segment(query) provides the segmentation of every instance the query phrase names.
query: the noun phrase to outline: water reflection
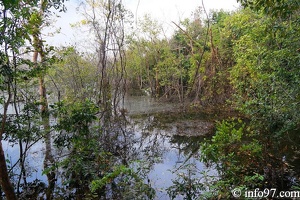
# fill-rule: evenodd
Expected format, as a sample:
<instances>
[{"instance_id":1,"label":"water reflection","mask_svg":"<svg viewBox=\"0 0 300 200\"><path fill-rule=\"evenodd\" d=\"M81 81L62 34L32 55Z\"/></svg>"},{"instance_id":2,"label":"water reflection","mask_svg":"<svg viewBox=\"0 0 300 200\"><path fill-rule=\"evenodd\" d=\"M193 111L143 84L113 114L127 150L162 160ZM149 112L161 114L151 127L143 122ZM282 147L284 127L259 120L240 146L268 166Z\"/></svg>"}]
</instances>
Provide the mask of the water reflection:
<instances>
[{"instance_id":1,"label":"water reflection","mask_svg":"<svg viewBox=\"0 0 300 200\"><path fill-rule=\"evenodd\" d=\"M212 128L213 124L205 119L170 119L175 116L164 115L172 123L164 123L159 120L166 120L154 114L161 111L162 115L174 110L177 106L176 104L160 103L148 97L142 96L139 97L127 97L124 102L124 109L128 110L127 122L122 123L122 127L119 126L113 127L109 133L102 136L102 142L98 142L105 151L110 153L114 160L115 165L121 164L133 168L143 180L145 184L149 184L154 189L156 193L155 199L170 199L170 195L179 200L185 197L194 197L191 195L201 195L201 192L205 191L205 177L202 172L209 171L216 176L216 172L212 169L207 169L205 165L199 161L199 146L201 141L205 138L209 137L208 133L213 130ZM47 180L43 174L44 144L40 141L32 145L26 153L27 182L33 182L37 179L43 182ZM290 165L294 166L295 173L299 174L299 139L298 134L290 134L285 144L281 143L280 149L284 150L280 156L284 158ZM12 142L2 141L5 152L8 156L10 166L14 166L18 161L20 152L18 142ZM57 151L55 156L57 162L61 161L68 156L70 152L64 148L59 149L54 147L52 149ZM64 182L65 169L59 168L57 180L57 188L63 188ZM105 194L107 198L120 197L120 190L112 186L108 189L112 192ZM13 178L17 179L20 170L17 165L12 170ZM64 188L65 192L75 193L72 188ZM13 107L9 106L9 114L14 114ZM56 121L52 118L51 125L55 125ZM186 189L181 192L179 186ZM137 117L132 117L139 114L144 114ZM137 193L131 193L133 197Z\"/></svg>"},{"instance_id":2,"label":"water reflection","mask_svg":"<svg viewBox=\"0 0 300 200\"><path fill-rule=\"evenodd\" d=\"M167 189L172 186L180 174L187 174L187 165L194 165L194 172L196 174L198 180L201 180L201 173L198 173L207 169L205 165L199 161L199 146L204 137L202 136L180 136L176 134L176 128L168 127L164 129L155 127L150 124L153 123L153 116L150 115L143 120L139 119L133 127L132 127L135 133L135 141L133 147L136 157L131 160L142 160L144 169L149 171L146 172L146 177L156 192L156 199L170 199ZM184 195L179 195L174 199L183 199ZM181 127L188 131L189 127Z\"/></svg>"},{"instance_id":3,"label":"water reflection","mask_svg":"<svg viewBox=\"0 0 300 200\"><path fill-rule=\"evenodd\" d=\"M179 107L179 104L177 103L167 103L158 101L148 96L133 96L127 95L124 100L124 104L122 106L128 110L128 112L130 115L135 114L150 113L159 112L163 112L173 110L178 107Z\"/></svg>"}]
</instances>

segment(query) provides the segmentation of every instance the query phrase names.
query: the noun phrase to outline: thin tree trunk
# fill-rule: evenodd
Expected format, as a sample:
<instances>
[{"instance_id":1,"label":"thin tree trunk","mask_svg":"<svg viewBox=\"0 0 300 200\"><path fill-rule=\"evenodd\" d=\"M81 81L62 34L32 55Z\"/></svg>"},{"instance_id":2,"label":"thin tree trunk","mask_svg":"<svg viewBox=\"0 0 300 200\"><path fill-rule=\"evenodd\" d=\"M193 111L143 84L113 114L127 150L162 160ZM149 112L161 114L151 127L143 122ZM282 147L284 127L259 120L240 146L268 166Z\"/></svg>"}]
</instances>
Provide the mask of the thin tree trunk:
<instances>
[{"instance_id":1,"label":"thin tree trunk","mask_svg":"<svg viewBox=\"0 0 300 200\"><path fill-rule=\"evenodd\" d=\"M96 22L97 21L96 17L95 8L93 8L93 19L92 17L93 23L93 28L95 29L98 39L100 39L99 51L99 55L98 70L100 71L101 75L99 87L99 104L100 109L103 109L103 113L101 119L101 124L105 130L107 129L110 123L112 109L111 102L111 87L108 75L107 68L107 50L110 39L110 33L109 35L110 28L109 26L111 22L113 13L112 14L112 9L111 0L109 0L107 6L107 10L108 12L105 21L105 27L104 32L103 39L102 39L99 28Z\"/></svg>"},{"instance_id":2,"label":"thin tree trunk","mask_svg":"<svg viewBox=\"0 0 300 200\"><path fill-rule=\"evenodd\" d=\"M23 151L23 142L21 138L19 138L19 150L20 148L19 154L20 172L19 177L16 188L17 193L17 197L19 197L20 193L20 189L21 183L22 177L24 182L23 184L23 187L27 187L26 170L25 166L25 162L26 156ZM13 94L13 102L15 113L16 118L19 118L19 110L17 104L17 81L18 80L14 79ZM17 64L15 52L13 52L13 58L14 72L17 73ZM21 129L20 123L17 123L17 126L20 131Z\"/></svg>"},{"instance_id":3,"label":"thin tree trunk","mask_svg":"<svg viewBox=\"0 0 300 200\"><path fill-rule=\"evenodd\" d=\"M156 93L155 97L158 98L159 96L159 89L160 89L158 77L158 69L154 70L156 71L155 74L156 72L155 79L155 89Z\"/></svg>"},{"instance_id":4,"label":"thin tree trunk","mask_svg":"<svg viewBox=\"0 0 300 200\"><path fill-rule=\"evenodd\" d=\"M51 135L49 118L50 118L48 107L48 103L46 89L44 81L44 77L42 73L39 78L39 91L41 107L40 109L42 120L42 122L44 129L45 152L44 169L48 169L54 163L54 159L52 154L51 143ZM33 43L33 45L35 49L33 56L33 61L37 66L38 59L38 55L40 55L41 61L43 64L45 60L42 45L43 45L41 39L40 39L38 34L33 34L34 45ZM55 172L51 170L51 171L46 174L47 175L48 183L48 187L46 192L46 196L47 200L51 200L52 198L53 191L55 186Z\"/></svg>"}]
</instances>

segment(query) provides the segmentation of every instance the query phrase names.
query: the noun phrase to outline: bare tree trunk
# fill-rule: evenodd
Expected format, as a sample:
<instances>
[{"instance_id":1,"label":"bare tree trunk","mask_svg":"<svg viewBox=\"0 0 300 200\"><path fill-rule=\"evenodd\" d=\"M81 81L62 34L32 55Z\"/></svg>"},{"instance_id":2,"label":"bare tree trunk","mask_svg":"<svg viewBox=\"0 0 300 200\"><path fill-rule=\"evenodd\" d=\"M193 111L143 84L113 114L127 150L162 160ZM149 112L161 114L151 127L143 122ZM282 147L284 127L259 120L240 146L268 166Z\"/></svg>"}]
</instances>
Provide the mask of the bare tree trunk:
<instances>
[{"instance_id":1,"label":"bare tree trunk","mask_svg":"<svg viewBox=\"0 0 300 200\"><path fill-rule=\"evenodd\" d=\"M19 197L20 193L20 189L21 183L22 177L24 182L23 184L23 187L27 187L26 171L25 164L26 155L24 154L23 147L23 142L21 138L20 137L18 141L19 143L19 158L20 168L20 172L16 188L17 193L17 197ZM17 81L15 78L13 81L14 83L12 89L13 87L13 104L16 118L20 118L19 111L17 104ZM15 52L12 53L13 56L13 60L14 72L17 73L17 64ZM21 129L20 123L17 123L17 126L20 131Z\"/></svg>"},{"instance_id":2,"label":"bare tree trunk","mask_svg":"<svg viewBox=\"0 0 300 200\"><path fill-rule=\"evenodd\" d=\"M97 35L98 39L100 39L99 53L99 57L100 59L98 64L98 68L101 72L100 87L100 94L99 92L100 98L99 96L101 107L99 108L104 109L102 121L102 124L105 130L107 128L111 117L111 89L107 72L107 67L108 61L107 54L110 37L109 31L112 16L111 1L112 0L108 0L107 9L108 12L106 16L105 26L103 38L102 39L100 35L101 30L99 30L99 27L95 26L93 27L98 34ZM94 19L92 20L96 20L96 14L94 9L93 8ZM97 25L96 21L92 24Z\"/></svg>"},{"instance_id":3,"label":"bare tree trunk","mask_svg":"<svg viewBox=\"0 0 300 200\"><path fill-rule=\"evenodd\" d=\"M194 101L196 104L199 100L199 97L202 85L202 76L200 74L200 70L201 62L202 62L205 51L205 47L207 44L209 35L210 23L209 18L204 5L203 0L202 1L202 7L207 18L207 29L205 37L205 41L203 47L203 49L201 53L200 59L197 63L196 73L195 73L192 86L195 88L195 96Z\"/></svg>"},{"instance_id":4,"label":"bare tree trunk","mask_svg":"<svg viewBox=\"0 0 300 200\"><path fill-rule=\"evenodd\" d=\"M158 69L156 69L155 72L155 90L156 92L155 97L158 98L159 96L159 91L160 89L158 77Z\"/></svg>"},{"instance_id":5,"label":"bare tree trunk","mask_svg":"<svg viewBox=\"0 0 300 200\"><path fill-rule=\"evenodd\" d=\"M109 126L110 122L112 118L113 110L116 115L117 108L116 107L118 104L120 99L119 99L123 87L123 83L125 70L125 64L123 48L124 40L123 19L121 7L121 1L111 0L107 0L103 2L101 13L97 13L97 7L92 1L92 15L90 15L92 23L92 27L95 33L97 40L98 44L98 48L97 50L99 59L97 67L100 75L99 86L99 90L98 103L102 113L101 120L102 125L104 129ZM99 23L98 15L104 15L103 21L101 25Z\"/></svg>"},{"instance_id":6,"label":"bare tree trunk","mask_svg":"<svg viewBox=\"0 0 300 200\"><path fill-rule=\"evenodd\" d=\"M51 141L51 135L50 124L49 120L50 116L48 107L48 103L46 89L44 80L44 76L42 73L39 77L39 87L40 105L41 103L40 110L42 119L42 123L44 128L44 132L45 150L44 169L47 169L53 165L54 161L53 154L52 156ZM33 36L33 44L34 48L33 61L37 67L38 61L38 57L40 54L41 64L45 63L45 54L43 48L43 43L40 37L40 27L41 26L37 25L38 26L35 33L31 36ZM46 196L47 200L51 200L52 198L53 191L55 186L55 172L51 170L51 171L46 174L47 175L48 183L48 187L46 192ZM41 18L43 15L43 10L41 7L40 12Z\"/></svg>"},{"instance_id":7,"label":"bare tree trunk","mask_svg":"<svg viewBox=\"0 0 300 200\"><path fill-rule=\"evenodd\" d=\"M52 166L55 161L54 160L51 147L51 134L49 118L50 118L48 106L48 103L46 89L43 75L40 75L39 80L39 89L40 101L41 105L40 109L42 120L42 122L44 129L45 152L44 169L47 169ZM45 60L44 55L42 48L42 41L38 38L39 37L34 35L34 40L36 43L34 44L35 48L35 51L33 57L33 62L37 64L37 60L39 54L40 55L42 64L44 60ZM52 195L55 185L55 172L51 170L51 171L46 174L47 175L48 183L48 187L46 192L46 196L47 200L51 200L52 199Z\"/></svg>"}]
</instances>

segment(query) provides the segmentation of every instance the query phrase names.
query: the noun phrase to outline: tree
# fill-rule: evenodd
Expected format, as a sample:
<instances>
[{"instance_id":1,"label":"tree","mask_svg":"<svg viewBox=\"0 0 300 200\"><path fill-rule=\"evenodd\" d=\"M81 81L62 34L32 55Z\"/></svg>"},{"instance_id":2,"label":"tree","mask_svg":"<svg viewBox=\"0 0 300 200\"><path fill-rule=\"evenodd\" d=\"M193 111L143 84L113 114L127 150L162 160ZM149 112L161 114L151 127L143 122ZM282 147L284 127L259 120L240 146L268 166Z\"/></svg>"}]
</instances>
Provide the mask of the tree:
<instances>
[{"instance_id":1,"label":"tree","mask_svg":"<svg viewBox=\"0 0 300 200\"><path fill-rule=\"evenodd\" d=\"M219 187L217 195L225 196L229 199L228 187L237 186L241 189L254 187L276 188L280 190L288 190L294 185L285 179L293 173L293 168L288 168L282 158L286 153L284 148L280 144L294 132L299 132L299 90L299 54L298 50L299 42L299 11L293 11L293 15L287 18L284 14L278 17L260 10L256 11L247 8L236 12L225 18L222 30L225 40L221 43L229 49L220 49L223 55L232 55L228 62L231 84L234 90L233 104L250 122L245 124L227 121L217 124L217 132L209 142L203 144L202 149L205 160L216 164L222 178L216 181L214 185ZM275 148L276 155L272 155ZM249 162L255 158L255 162ZM260 166L265 166L263 170ZM296 187L299 183L294 183Z\"/></svg>"},{"instance_id":2,"label":"tree","mask_svg":"<svg viewBox=\"0 0 300 200\"><path fill-rule=\"evenodd\" d=\"M1 31L1 80L3 84L1 88L3 96L1 103L4 105L3 114L1 117L2 124L1 133L1 142L5 134L6 138L10 137L14 139L18 138L20 147L20 156L19 160L21 168L21 174L17 186L18 196L21 176L23 176L25 186L27 185L24 164L25 156L28 149L28 143L30 136L27 135L27 131L31 130L32 125L38 126L37 122L30 122L31 119L28 118L29 121L24 121L31 111L28 106L33 102L27 102L28 94L22 93L22 85L26 85L30 80L35 78L37 74L42 75L43 67L46 63L45 53L40 35L40 27L43 23L42 15L53 7L59 9L63 1L25 1L19 0L17 1L1 1L0 6L3 17L0 23ZM12 187L8 177L8 173L6 165L6 161L1 143L1 178L1 186L8 199L15 199L14 188ZM41 112L44 120L47 112L47 102L44 98L46 94L42 76L40 76L41 96L45 95L41 100L42 107ZM33 64L26 57L31 51L31 47L25 48L25 45L32 42L34 50ZM20 110L17 106L16 102L23 99L25 98L24 110ZM14 106L14 110L15 114L8 115L7 111L10 104ZM37 56L40 52L42 64L38 66L37 61ZM27 138L26 146L24 150L22 144L24 138ZM41 7L40 13L36 8ZM33 39L29 39L32 34ZM32 134L36 133L33 130Z\"/></svg>"},{"instance_id":3,"label":"tree","mask_svg":"<svg viewBox=\"0 0 300 200\"><path fill-rule=\"evenodd\" d=\"M256 126L260 125L264 132L282 135L287 131L295 129L299 121L299 114L293 111L298 110L299 74L297 59L298 55L299 29L296 16L287 20L279 19L275 19L262 14L257 14L247 10L231 19L231 28L236 38L234 52L237 64L233 68L231 72L232 82L237 91L238 96L237 100L239 107L255 121Z\"/></svg>"},{"instance_id":4,"label":"tree","mask_svg":"<svg viewBox=\"0 0 300 200\"><path fill-rule=\"evenodd\" d=\"M300 5L299 1L295 0L238 0L238 2L241 2L242 6L247 7L256 11L262 11L265 13L274 17L282 17L287 18L292 15L293 15L295 11L299 10Z\"/></svg>"},{"instance_id":5,"label":"tree","mask_svg":"<svg viewBox=\"0 0 300 200\"><path fill-rule=\"evenodd\" d=\"M196 17L192 20L187 19L177 25L178 30L173 37L173 43L175 47L184 49L181 53L184 67L187 71L186 79L188 80L187 90L186 95L192 100L194 104L198 105L214 107L214 108L224 106L226 102L231 96L231 89L228 77L229 77L228 69L232 66L233 58L228 55L228 51L230 51L231 46L226 46L226 40L222 31L225 25L224 21L230 14L223 11L216 11L207 16L206 22L205 26L201 21L203 20L198 16L201 11L197 9L194 13L197 13Z\"/></svg>"},{"instance_id":6,"label":"tree","mask_svg":"<svg viewBox=\"0 0 300 200\"><path fill-rule=\"evenodd\" d=\"M139 20L139 27L132 33L128 42L128 48L127 53L129 57L128 58L127 68L128 72L133 72L133 74L128 73L128 77L133 77L138 80L140 86L139 89L150 90L152 96L160 97L160 87L159 78L160 70L157 65L160 59L160 51L166 44L168 47L167 41L160 40L162 29L161 24L154 20L148 15L144 15L143 19ZM129 86L134 87L136 80L131 80L132 84Z\"/></svg>"},{"instance_id":7,"label":"tree","mask_svg":"<svg viewBox=\"0 0 300 200\"><path fill-rule=\"evenodd\" d=\"M27 9L27 6L24 6L25 2L19 1L1 1L0 4L2 19L0 23L0 30L1 34L0 39L1 49L0 54L1 76L0 80L1 82L1 90L2 94L1 103L3 106L3 112L1 116L0 145L0 181L1 187L5 194L7 199L16 199L13 186L11 184L7 168L6 161L2 145L2 140L5 134L9 134L8 123L8 109L9 105L15 96L14 93L16 86L17 75L16 71L19 64L24 60L20 59L20 49L25 43L25 42L29 37L28 33L26 29L23 25L27 22L30 14ZM36 1L32 1L28 6L35 5Z\"/></svg>"},{"instance_id":8,"label":"tree","mask_svg":"<svg viewBox=\"0 0 300 200\"><path fill-rule=\"evenodd\" d=\"M54 163L54 159L52 153L51 146L51 142L50 117L45 81L44 80L45 73L49 64L50 59L46 57L49 50L45 49L43 42L41 33L42 27L45 23L52 7L56 9L61 9L62 12L66 9L63 4L64 0L60 1L54 1L42 0L38 2L39 7L33 8L30 18L28 26L32 37L32 44L34 49L33 56L33 62L35 65L34 67L41 70L38 77L39 83L40 107L41 115L43 123L43 127L45 132L45 146L46 148L45 153L44 168L47 169L51 167ZM52 199L52 193L54 189L55 183L55 175L54 171L49 171L47 175L49 186L46 195L48 199ZM40 58L40 63L38 63L38 55Z\"/></svg>"},{"instance_id":9,"label":"tree","mask_svg":"<svg viewBox=\"0 0 300 200\"><path fill-rule=\"evenodd\" d=\"M67 102L71 104L76 102L80 102L84 101L88 99L92 101L96 101L97 96L95 88L97 86L96 82L97 78L97 63L93 54L89 53L79 52L75 46L69 46L58 49L55 55L59 58L58 62L54 64L54 66L50 68L49 72L45 78L50 81L48 82L52 82L50 90L52 94L57 94L58 102L63 101Z\"/></svg>"},{"instance_id":10,"label":"tree","mask_svg":"<svg viewBox=\"0 0 300 200\"><path fill-rule=\"evenodd\" d=\"M101 111L101 124L104 129L109 126L112 114L113 112L116 117L118 114L118 107L124 93L125 85L125 67L126 59L125 61L124 42L125 36L124 31L126 11L121 1L117 0L110 0L100 1L90 0L86 2L84 13L86 20L84 20L84 24L88 26L93 34L94 45L97 58L97 92L98 96L96 101Z\"/></svg>"}]
</instances>

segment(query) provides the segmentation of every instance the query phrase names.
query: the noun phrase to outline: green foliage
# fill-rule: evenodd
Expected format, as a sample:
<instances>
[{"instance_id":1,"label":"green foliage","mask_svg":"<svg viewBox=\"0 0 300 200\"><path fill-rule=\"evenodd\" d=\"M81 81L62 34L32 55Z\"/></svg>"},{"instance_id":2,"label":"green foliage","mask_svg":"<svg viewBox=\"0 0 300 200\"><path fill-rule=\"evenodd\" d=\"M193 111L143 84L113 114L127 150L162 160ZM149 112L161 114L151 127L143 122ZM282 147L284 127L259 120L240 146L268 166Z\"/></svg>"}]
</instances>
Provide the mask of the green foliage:
<instances>
[{"instance_id":1,"label":"green foliage","mask_svg":"<svg viewBox=\"0 0 300 200\"><path fill-rule=\"evenodd\" d=\"M14 142L23 141L28 143L29 142L35 142L39 140L43 135L43 132L40 127L41 126L40 113L38 108L39 104L31 102L27 102L22 106L23 108L21 113L15 116L9 116L6 123L6 129L5 140L9 140L10 142Z\"/></svg>"},{"instance_id":2,"label":"green foliage","mask_svg":"<svg viewBox=\"0 0 300 200\"><path fill-rule=\"evenodd\" d=\"M208 107L223 105L229 98L233 106L251 121L249 125L239 121L225 121L217 123L217 133L202 144L202 161L216 167L220 176L208 179L206 188L198 177L198 172L192 170L196 167L192 164L186 166L188 173L179 174L168 191L171 199L182 193L185 199L200 198L201 194L208 198L230 198L230 191L234 186L243 190L259 186L263 183L262 163L269 164L262 152L264 147L279 139L278 143L290 132L299 130L300 114L300 98L299 41L300 35L299 0L239 0L245 8L233 13L221 11L213 11L206 21L200 18L200 11L196 11L194 18L184 20L177 25L177 29L171 38L162 38L162 25L147 16L141 21L139 29L129 37L126 53L126 76L132 88L150 90L153 96L179 97L180 101L187 99ZM0 103L3 107L13 105L15 114L6 116L3 112L0 116L2 123L1 138L13 142L26 143L26 148L43 137L46 131L41 130L42 122L39 109L41 103L36 92L37 78L46 76L46 84L52 84L48 91L54 102L52 114L58 119L54 141L58 149L67 151L69 155L62 158L58 164L44 170L45 175L58 168L63 170L64 191L74 188L78 189L78 193L90 195L96 198L105 196L106 189L116 187L125 198L154 199L154 191L144 180L145 176L120 163L119 158L107 146L103 129L99 126L101 108L110 115L112 83L119 77L112 70L120 70L119 60L107 60L106 72L108 83L100 86L99 67L94 55L81 53L74 46L60 49L52 56L54 47L44 45L40 38L42 25L48 23L53 8L64 11L64 0L35 1L2 0L0 4L1 13L0 28L0 88L1 92ZM32 52L33 48L43 54L43 61L37 65L25 58L24 54ZM123 7L119 4L115 7L120 13L113 18L123 24ZM101 2L103 7L99 5L105 17L109 5L105 2ZM102 23L98 23L95 31L102 36ZM102 94L102 105L107 105L107 110L96 105ZM112 41L123 45L123 37L115 37ZM97 25L86 21L81 21L89 25ZM111 55L116 52L111 51L106 55ZM55 55L61 59L58 63ZM114 131L108 128L107 132Z\"/></svg>"},{"instance_id":3,"label":"green foliage","mask_svg":"<svg viewBox=\"0 0 300 200\"><path fill-rule=\"evenodd\" d=\"M261 166L269 162L264 147L271 144L264 144L264 140L260 142L257 138L275 139L299 128L299 79L299 15L296 9L284 10L278 10L273 13L259 12L254 12L249 9L244 9L231 14L221 12L212 14L211 39L208 46L210 51L204 51L203 60L200 59L202 48L198 39L193 47L194 52L189 48L185 56L189 59L188 66L189 77L192 78L196 74L198 66L201 87L202 103L211 96L216 97L218 93L223 93L232 86L236 90L231 103L243 114L250 119L250 124L232 121L224 121L217 124L217 131L211 140L207 140L202 146L202 160L216 167L219 173L218 179L211 180L210 191L206 196L222 198L230 198L230 188L237 187L244 189L262 186L264 179L269 182L268 177L262 176L264 172ZM191 31L184 34L176 33L175 37L177 44L189 46ZM181 182L177 182L178 192ZM276 163L275 169L282 164ZM278 14L282 16L278 18L273 17ZM190 24L186 20L185 25ZM285 14L290 15L287 19ZM295 0L288 3L295 3Z\"/></svg>"},{"instance_id":4,"label":"green foliage","mask_svg":"<svg viewBox=\"0 0 300 200\"><path fill-rule=\"evenodd\" d=\"M60 162L59 166L65 169L63 180L65 180L63 185L72 188L77 184L81 185L78 190L83 193L89 193L88 191L84 191L95 178L103 175L98 173L103 171L105 174L109 166L111 157L110 153L106 153L102 150L98 141L101 135L101 130L97 127L94 124L97 119L96 114L98 110L95 104L87 100L86 101L73 104L66 104L62 102L54 106L54 114L58 117L58 122L55 128L59 133L54 141L58 148L62 149L66 147L70 153L69 155Z\"/></svg>"},{"instance_id":5,"label":"green foliage","mask_svg":"<svg viewBox=\"0 0 300 200\"><path fill-rule=\"evenodd\" d=\"M286 21L279 19L275 20L262 14L257 14L246 10L232 16L229 28L230 28L234 44L234 54L236 58L236 64L231 71L231 77L232 83L237 92L236 104L243 112L251 117L256 126L265 132L279 135L296 127L299 122L299 114L294 111L299 110L299 87L300 78L298 65L299 55L298 51L299 33L298 18L294 17Z\"/></svg>"},{"instance_id":6,"label":"green foliage","mask_svg":"<svg viewBox=\"0 0 300 200\"><path fill-rule=\"evenodd\" d=\"M195 163L188 163L183 166L179 167L182 169L178 172L175 172L177 176L175 180L172 180L173 184L173 185L166 189L169 196L172 200L177 198L175 197L179 196L183 196L183 199L187 200L198 199L201 197L203 192L207 189L206 184L199 175L199 172Z\"/></svg>"},{"instance_id":7,"label":"green foliage","mask_svg":"<svg viewBox=\"0 0 300 200\"><path fill-rule=\"evenodd\" d=\"M51 80L51 86L49 83L49 91L55 94L63 100L70 102L81 102L86 100L84 99L95 100L96 96L95 88L98 87L97 83L98 77L96 64L91 55L78 52L75 47L71 46L56 50L56 57L60 58L57 59L53 67L49 71L47 79Z\"/></svg>"},{"instance_id":8,"label":"green foliage","mask_svg":"<svg viewBox=\"0 0 300 200\"><path fill-rule=\"evenodd\" d=\"M127 174L131 175L133 173L132 170L133 169L128 168L123 165L121 165L114 168L111 173L105 174L106 175L102 178L97 180L93 180L91 184L91 191L94 192L98 189L103 187L109 183L111 183L113 179L114 179L122 174Z\"/></svg>"},{"instance_id":9,"label":"green foliage","mask_svg":"<svg viewBox=\"0 0 300 200\"><path fill-rule=\"evenodd\" d=\"M112 172L105 174L105 176L100 179L93 180L90 186L92 192L95 192L100 189L109 184L113 183L121 189L122 198L127 199L154 199L155 195L155 191L147 184L143 182L145 181L139 177L138 173L134 171L134 170L123 165L118 165L113 167Z\"/></svg>"},{"instance_id":10,"label":"green foliage","mask_svg":"<svg viewBox=\"0 0 300 200\"><path fill-rule=\"evenodd\" d=\"M180 62L176 57L176 56L172 51L169 46L167 46L166 42L162 42L162 48L160 48L159 53L160 55L158 63L156 65L155 70L159 71L158 72L158 75L160 86L172 86L172 84L177 83L178 83L180 78L181 72L180 67L182 66L179 66Z\"/></svg>"},{"instance_id":11,"label":"green foliage","mask_svg":"<svg viewBox=\"0 0 300 200\"><path fill-rule=\"evenodd\" d=\"M130 170L127 166L127 171L125 167L125 169L126 173L124 173L116 179L116 184L120 189L121 194L122 198L130 200L131 199L155 199L155 191L150 182L148 178L148 182L146 180L152 164L150 163L153 161L145 160L137 160L132 162L129 166L130 166ZM120 167L116 167L117 169Z\"/></svg>"},{"instance_id":12,"label":"green foliage","mask_svg":"<svg viewBox=\"0 0 300 200\"><path fill-rule=\"evenodd\" d=\"M215 166L218 172L219 176L217 180L213 180L210 184L211 194L224 198L228 198L231 196L230 189L236 187L249 188L258 187L263 184L262 169L259 168L262 157L262 145L253 137L254 135L247 129L245 124L239 120L237 121L223 121L218 123L216 133L210 140L206 140L202 143L201 150L201 157L202 161L213 166Z\"/></svg>"},{"instance_id":13,"label":"green foliage","mask_svg":"<svg viewBox=\"0 0 300 200\"><path fill-rule=\"evenodd\" d=\"M127 51L127 66L128 78L131 83L130 87L136 87L140 89L146 89L150 88L153 96L157 97L164 96L171 99L177 96L180 102L187 96L207 105L213 105L224 104L230 95L230 87L228 79L228 57L232 60L231 55L219 54L227 51L222 48L223 38L220 29L224 27L224 20L230 15L224 11L216 12L211 16L214 25L213 30L214 34L209 35L210 27L204 26L198 9L193 19L186 19L175 25L179 28L177 29L170 39L160 39L159 34L161 30L156 22L147 17L141 22L142 26L141 30L129 39L129 47ZM143 36L138 35L143 33ZM208 42L210 37L211 42Z\"/></svg>"},{"instance_id":14,"label":"green foliage","mask_svg":"<svg viewBox=\"0 0 300 200\"><path fill-rule=\"evenodd\" d=\"M294 11L298 10L299 12L300 5L299 1L295 0L238 0L244 7L248 7L254 10L258 11L262 10L265 13L275 17L288 17L292 15L293 15Z\"/></svg>"},{"instance_id":15,"label":"green foliage","mask_svg":"<svg viewBox=\"0 0 300 200\"><path fill-rule=\"evenodd\" d=\"M98 110L97 106L87 99L86 101L73 104L66 104L63 102L58 103L55 107L54 113L58 118L58 123L55 128L59 131L65 130L55 139L55 143L59 146L65 146L66 144L70 144L66 146L70 148L72 147L76 147L78 144L80 148L85 147L89 148L89 145L84 146L83 144L86 142L92 142L93 140L88 139L93 136L91 132L92 127L92 123L97 119L96 114Z\"/></svg>"},{"instance_id":16,"label":"green foliage","mask_svg":"<svg viewBox=\"0 0 300 200\"><path fill-rule=\"evenodd\" d=\"M63 4L64 0L60 1L41 1L37 0L27 1L7 1L5 0L0 2L1 17L0 24L0 65L1 103L2 109L1 118L2 124L0 132L0 138L12 142L19 145L19 160L12 164L12 169L6 170L5 156L1 156L1 178L0 182L5 194L8 199L16 199L14 192L15 189L19 196L22 179L24 188L27 187L27 171L29 167L25 163L29 149L46 135L49 134L50 128L44 122L50 118L45 116L43 111L41 120L41 112L38 107L45 101L41 98L39 103L37 100L36 87L35 83L37 76L46 72L47 66L51 63L52 59L45 58L52 48L51 47L43 53L42 64L38 66L26 59L34 49L38 49L35 45L31 46L28 44L37 43L32 41L31 36L35 35L33 40L39 37L41 25L43 24L43 17L47 18L51 15L41 16L41 12L37 12L40 6L44 6L41 10L49 13L53 5L57 9ZM17 174L13 174L11 180L16 182L13 189L8 176L9 171L13 171L16 166L20 167ZM43 49L43 40L39 44L39 50ZM37 67L32 71L33 66Z\"/></svg>"}]
</instances>

